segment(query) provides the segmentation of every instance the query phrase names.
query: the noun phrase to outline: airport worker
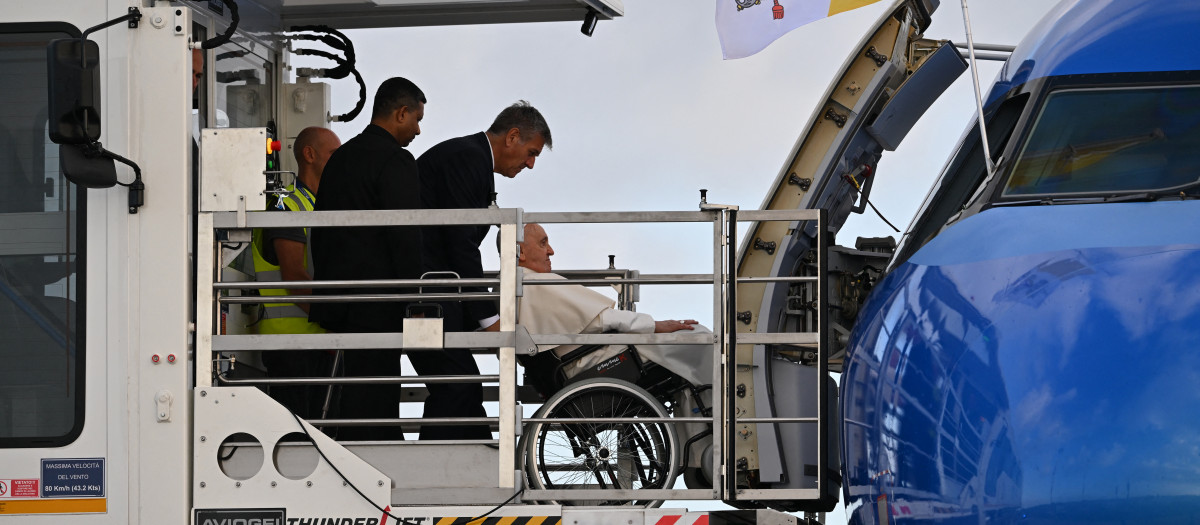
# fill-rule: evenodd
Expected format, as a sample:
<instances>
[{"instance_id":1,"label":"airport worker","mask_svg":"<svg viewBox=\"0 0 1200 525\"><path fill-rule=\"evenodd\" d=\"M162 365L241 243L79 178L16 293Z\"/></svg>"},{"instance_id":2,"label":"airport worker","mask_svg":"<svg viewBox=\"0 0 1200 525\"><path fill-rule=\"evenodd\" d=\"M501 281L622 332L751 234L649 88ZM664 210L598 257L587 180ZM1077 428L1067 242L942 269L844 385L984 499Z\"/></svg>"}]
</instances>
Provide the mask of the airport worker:
<instances>
[{"instance_id":1,"label":"airport worker","mask_svg":"<svg viewBox=\"0 0 1200 525\"><path fill-rule=\"evenodd\" d=\"M331 155L321 178L321 195L315 210L391 210L420 208L420 186L416 160L406 148L419 133L426 99L421 90L408 79L394 77L383 82L374 96L371 122L363 132L348 141ZM417 227L389 226L385 227L313 228L312 236L313 260L316 280L417 279L422 274L421 233ZM309 318L331 332L350 333L400 332L407 304L402 302L320 302L312 304ZM337 411L337 418L395 418L399 416L400 386L393 384L343 385ZM344 352L344 372L346 376L400 376L400 353L390 349L367 350L348 350ZM404 439L399 426L367 427L348 426L338 429L338 439L361 440ZM332 288L315 290L317 294L356 294L364 290ZM414 288L371 289L374 293L416 293Z\"/></svg>"},{"instance_id":2,"label":"airport worker","mask_svg":"<svg viewBox=\"0 0 1200 525\"><path fill-rule=\"evenodd\" d=\"M203 78L205 62L204 52L200 49L192 49L192 78L193 90L194 92Z\"/></svg>"},{"instance_id":3,"label":"airport worker","mask_svg":"<svg viewBox=\"0 0 1200 525\"><path fill-rule=\"evenodd\" d=\"M447 140L432 147L418 159L422 183L422 199L425 209L482 209L491 205L495 191L494 174L512 178L525 168L532 169L543 148L552 147L551 131L541 113L526 101L520 101L502 110L486 131ZM452 271L462 278L482 278L480 245L490 228L486 224L427 228L425 232L425 271ZM473 383L430 385L424 411L425 417L483 417L482 385ZM493 302L470 301L442 304L445 331L469 331L498 328L498 310ZM409 357L419 375L479 375L478 368L469 349L447 349L442 352L411 353ZM486 426L422 426L420 439L491 439L491 433ZM478 288L464 288L464 291L482 291Z\"/></svg>"},{"instance_id":4,"label":"airport worker","mask_svg":"<svg viewBox=\"0 0 1200 525\"><path fill-rule=\"evenodd\" d=\"M518 322L532 334L653 333L669 333L685 330L709 333L708 329L693 320L656 320L648 314L616 309L613 299L582 285L525 285L518 303ZM710 384L712 380L712 345L699 344L637 345L638 354L664 367L696 386ZM555 253L543 228L534 222L525 225L518 262L526 282L566 278L552 272L550 257ZM564 371L568 375L594 365L624 350L624 345L613 345L592 353L569 365ZM576 345L538 347L540 351L553 351L560 357L575 349Z\"/></svg>"},{"instance_id":5,"label":"airport worker","mask_svg":"<svg viewBox=\"0 0 1200 525\"><path fill-rule=\"evenodd\" d=\"M255 277L259 282L304 281L312 280L312 267L309 246L310 228L272 229L254 229L251 247ZM330 156L342 144L336 134L326 128L309 127L299 133L293 144L293 153L297 163L296 182L286 188L287 194L280 197L270 209L281 211L314 211L322 172ZM255 326L259 334L302 334L325 333L324 328L308 319L309 303L269 302L263 304ZM331 376L333 358L325 351L266 351L262 357L269 377L312 377ZM302 418L320 418L327 387L314 385L296 386L271 386L270 391L272 396ZM311 295L311 289L259 289L260 296Z\"/></svg>"}]
</instances>

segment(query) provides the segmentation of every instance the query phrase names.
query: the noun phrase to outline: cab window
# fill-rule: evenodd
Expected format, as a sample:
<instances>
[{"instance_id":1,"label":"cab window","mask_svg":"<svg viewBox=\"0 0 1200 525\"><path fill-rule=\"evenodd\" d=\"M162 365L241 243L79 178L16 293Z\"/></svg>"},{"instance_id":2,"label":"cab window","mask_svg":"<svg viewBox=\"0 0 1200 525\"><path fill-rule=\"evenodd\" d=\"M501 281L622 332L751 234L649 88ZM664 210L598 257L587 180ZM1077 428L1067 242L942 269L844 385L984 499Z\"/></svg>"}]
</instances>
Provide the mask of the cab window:
<instances>
[{"instance_id":1,"label":"cab window","mask_svg":"<svg viewBox=\"0 0 1200 525\"><path fill-rule=\"evenodd\" d=\"M0 447L32 447L61 446L72 442L82 429L84 401L84 283L83 230L85 191L66 181L59 168L58 146L48 140L46 46L51 39L77 37L78 30L66 24L0 24L0 109L0 237Z\"/></svg>"},{"instance_id":2,"label":"cab window","mask_svg":"<svg viewBox=\"0 0 1200 525\"><path fill-rule=\"evenodd\" d=\"M214 97L216 109L216 123L208 127L223 128L266 127L271 119L273 104L270 85L273 72L271 63L251 50L235 42L231 42L215 48L215 86Z\"/></svg>"}]
</instances>

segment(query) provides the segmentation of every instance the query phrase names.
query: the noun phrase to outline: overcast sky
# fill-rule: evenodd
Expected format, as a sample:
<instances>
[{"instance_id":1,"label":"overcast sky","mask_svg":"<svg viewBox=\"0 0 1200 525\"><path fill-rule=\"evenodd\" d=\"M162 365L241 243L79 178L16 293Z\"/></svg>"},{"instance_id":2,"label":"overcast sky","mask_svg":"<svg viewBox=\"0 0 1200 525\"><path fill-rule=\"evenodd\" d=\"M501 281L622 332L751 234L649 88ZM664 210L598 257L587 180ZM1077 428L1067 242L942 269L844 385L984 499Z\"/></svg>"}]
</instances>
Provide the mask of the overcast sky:
<instances>
[{"instance_id":1,"label":"overcast sky","mask_svg":"<svg viewBox=\"0 0 1200 525\"><path fill-rule=\"evenodd\" d=\"M624 17L599 23L592 38L581 35L578 22L349 31L370 96L385 78L402 75L418 84L429 98L421 133L409 148L417 155L443 140L484 130L502 107L524 98L544 112L556 146L515 179L497 179L500 206L542 211L696 210L699 188L709 189L709 201L758 208L809 118L846 56L891 2L887 0L802 27L752 57L723 62L714 24L714 3L698 0L627 0ZM548 225L556 269L605 267L608 253L617 255L618 266L638 269L645 273L711 272L711 228L704 224L663 227ZM898 227L907 224L973 113L973 94L966 73L916 127L898 151L885 155L879 166L872 202ZM1013 45L1053 4L1046 0L975 0L971 6L976 41ZM638 309L661 318L694 318L711 324L711 291L707 287L645 286ZM937 11L927 37L965 41L959 1L950 0ZM854 237L887 235L891 231L874 215L854 216L839 235L839 242L852 246ZM332 112L343 113L353 106L357 92L351 81L336 81ZM346 141L367 125L370 101L361 117L333 128ZM981 62L981 80L986 86L998 71L998 62ZM485 250L485 266L498 267L492 250Z\"/></svg>"},{"instance_id":2,"label":"overcast sky","mask_svg":"<svg viewBox=\"0 0 1200 525\"><path fill-rule=\"evenodd\" d=\"M499 205L537 211L697 210L699 188L708 188L709 201L757 209L836 72L863 35L892 2L888 0L799 28L752 57L723 62L714 24L714 3L706 0L625 0L625 17L599 23L592 38L579 34L579 22L349 31L370 96L384 79L401 75L420 85L428 99L421 134L409 148L416 156L443 140L484 130L502 107L523 98L544 112L553 133L555 148L544 152L534 168L511 180L498 177ZM557 270L605 267L607 254L617 254L617 265L651 273L711 272L711 226L656 227L547 225ZM968 71L915 127L898 151L886 154L878 167L872 202L897 226L906 226L975 111ZM973 0L970 5L976 42L1013 45L1056 3L1050 0ZM660 318L692 318L712 323L711 292L707 287L656 287L644 287L638 309ZM965 42L960 1L948 0L937 11L927 37ZM884 236L891 232L875 215L853 216L839 235L840 244L852 245L856 236ZM332 113L341 114L353 107L357 91L352 81L335 82ZM367 125L370 102L358 120L332 128L346 141ZM1000 67L996 62L980 62L980 78L985 90ZM485 267L498 268L493 250L485 250ZM834 512L828 523L844 523L844 516Z\"/></svg>"}]
</instances>

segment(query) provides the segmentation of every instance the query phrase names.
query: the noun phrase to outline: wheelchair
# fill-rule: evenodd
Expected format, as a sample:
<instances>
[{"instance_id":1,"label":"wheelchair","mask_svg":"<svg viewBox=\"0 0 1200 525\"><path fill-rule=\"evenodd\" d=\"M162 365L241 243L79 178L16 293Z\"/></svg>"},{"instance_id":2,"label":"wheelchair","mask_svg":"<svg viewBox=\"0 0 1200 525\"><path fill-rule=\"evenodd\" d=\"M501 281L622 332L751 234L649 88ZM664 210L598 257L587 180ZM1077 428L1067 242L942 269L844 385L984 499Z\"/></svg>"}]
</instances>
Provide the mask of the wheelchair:
<instances>
[{"instance_id":1,"label":"wheelchair","mask_svg":"<svg viewBox=\"0 0 1200 525\"><path fill-rule=\"evenodd\" d=\"M525 384L533 387L546 400L533 417L547 419L586 419L586 422L535 422L527 425L521 439L527 483L533 489L671 489L682 472L689 486L706 484L700 466L704 438L711 444L712 424L678 424L662 421L671 414L712 416L703 396L709 385L696 386L654 362L642 358L633 346L585 345L558 357L553 350L519 358L525 369ZM663 501L653 499L630 501L602 500L546 501L542 503L569 505L629 505L657 508ZM687 443L681 443L679 425Z\"/></svg>"}]
</instances>

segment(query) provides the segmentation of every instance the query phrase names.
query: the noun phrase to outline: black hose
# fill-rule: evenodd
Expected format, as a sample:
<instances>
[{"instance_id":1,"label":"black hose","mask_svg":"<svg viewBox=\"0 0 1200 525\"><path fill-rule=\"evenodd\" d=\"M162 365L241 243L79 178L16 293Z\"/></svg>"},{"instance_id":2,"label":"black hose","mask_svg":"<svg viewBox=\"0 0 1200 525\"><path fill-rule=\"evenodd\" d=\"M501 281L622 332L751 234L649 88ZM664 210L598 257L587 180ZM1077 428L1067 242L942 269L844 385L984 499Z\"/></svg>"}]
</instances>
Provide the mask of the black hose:
<instances>
[{"instance_id":1,"label":"black hose","mask_svg":"<svg viewBox=\"0 0 1200 525\"><path fill-rule=\"evenodd\" d=\"M342 79L350 75L353 70L352 64L340 57L332 53L326 51L313 49L297 49L292 52L299 56L315 56L328 59L335 62L337 66L333 68L324 70L324 77L335 79Z\"/></svg>"},{"instance_id":2,"label":"black hose","mask_svg":"<svg viewBox=\"0 0 1200 525\"><path fill-rule=\"evenodd\" d=\"M305 32L324 33L340 39L343 44L339 45L331 44L325 41L325 37L309 37L305 36L305 39L316 40L320 40L337 49L344 51L346 54L347 61L353 65L357 62L352 41L341 32L331 27L322 25L312 25L310 26L294 26L289 30L297 32Z\"/></svg>"},{"instance_id":3,"label":"black hose","mask_svg":"<svg viewBox=\"0 0 1200 525\"><path fill-rule=\"evenodd\" d=\"M229 42L236 31L240 21L240 17L237 4L234 0L222 0L225 6L229 8L231 20L230 24L224 33L215 37L206 40L201 43L200 48L206 50L214 48Z\"/></svg>"},{"instance_id":4,"label":"black hose","mask_svg":"<svg viewBox=\"0 0 1200 525\"><path fill-rule=\"evenodd\" d=\"M348 122L356 118L365 106L366 96L366 87L363 79L357 69L352 69L351 71L359 85L359 99L355 107L350 112L336 117L335 120L339 122Z\"/></svg>"},{"instance_id":5,"label":"black hose","mask_svg":"<svg viewBox=\"0 0 1200 525\"><path fill-rule=\"evenodd\" d=\"M333 35L329 34L315 35L314 34L299 34L291 35L290 38L294 40L304 40L320 42L332 48L342 51L346 51L347 47L345 41ZM292 31L296 31L296 28L292 28Z\"/></svg>"},{"instance_id":6,"label":"black hose","mask_svg":"<svg viewBox=\"0 0 1200 525\"><path fill-rule=\"evenodd\" d=\"M320 42L344 54L345 58L340 57L333 53L321 50L309 49L297 49L292 52L297 55L304 55L315 56L328 59L338 64L333 68L326 69L320 74L326 78L341 79L352 74L359 86L359 99L352 110L342 115L334 116L332 120L339 122L349 122L359 115L365 106L367 95L365 82L356 67L356 56L352 41L345 35L339 31L330 27L321 25L307 25L305 26L293 26L288 30L302 34L291 35L291 39Z\"/></svg>"}]
</instances>

